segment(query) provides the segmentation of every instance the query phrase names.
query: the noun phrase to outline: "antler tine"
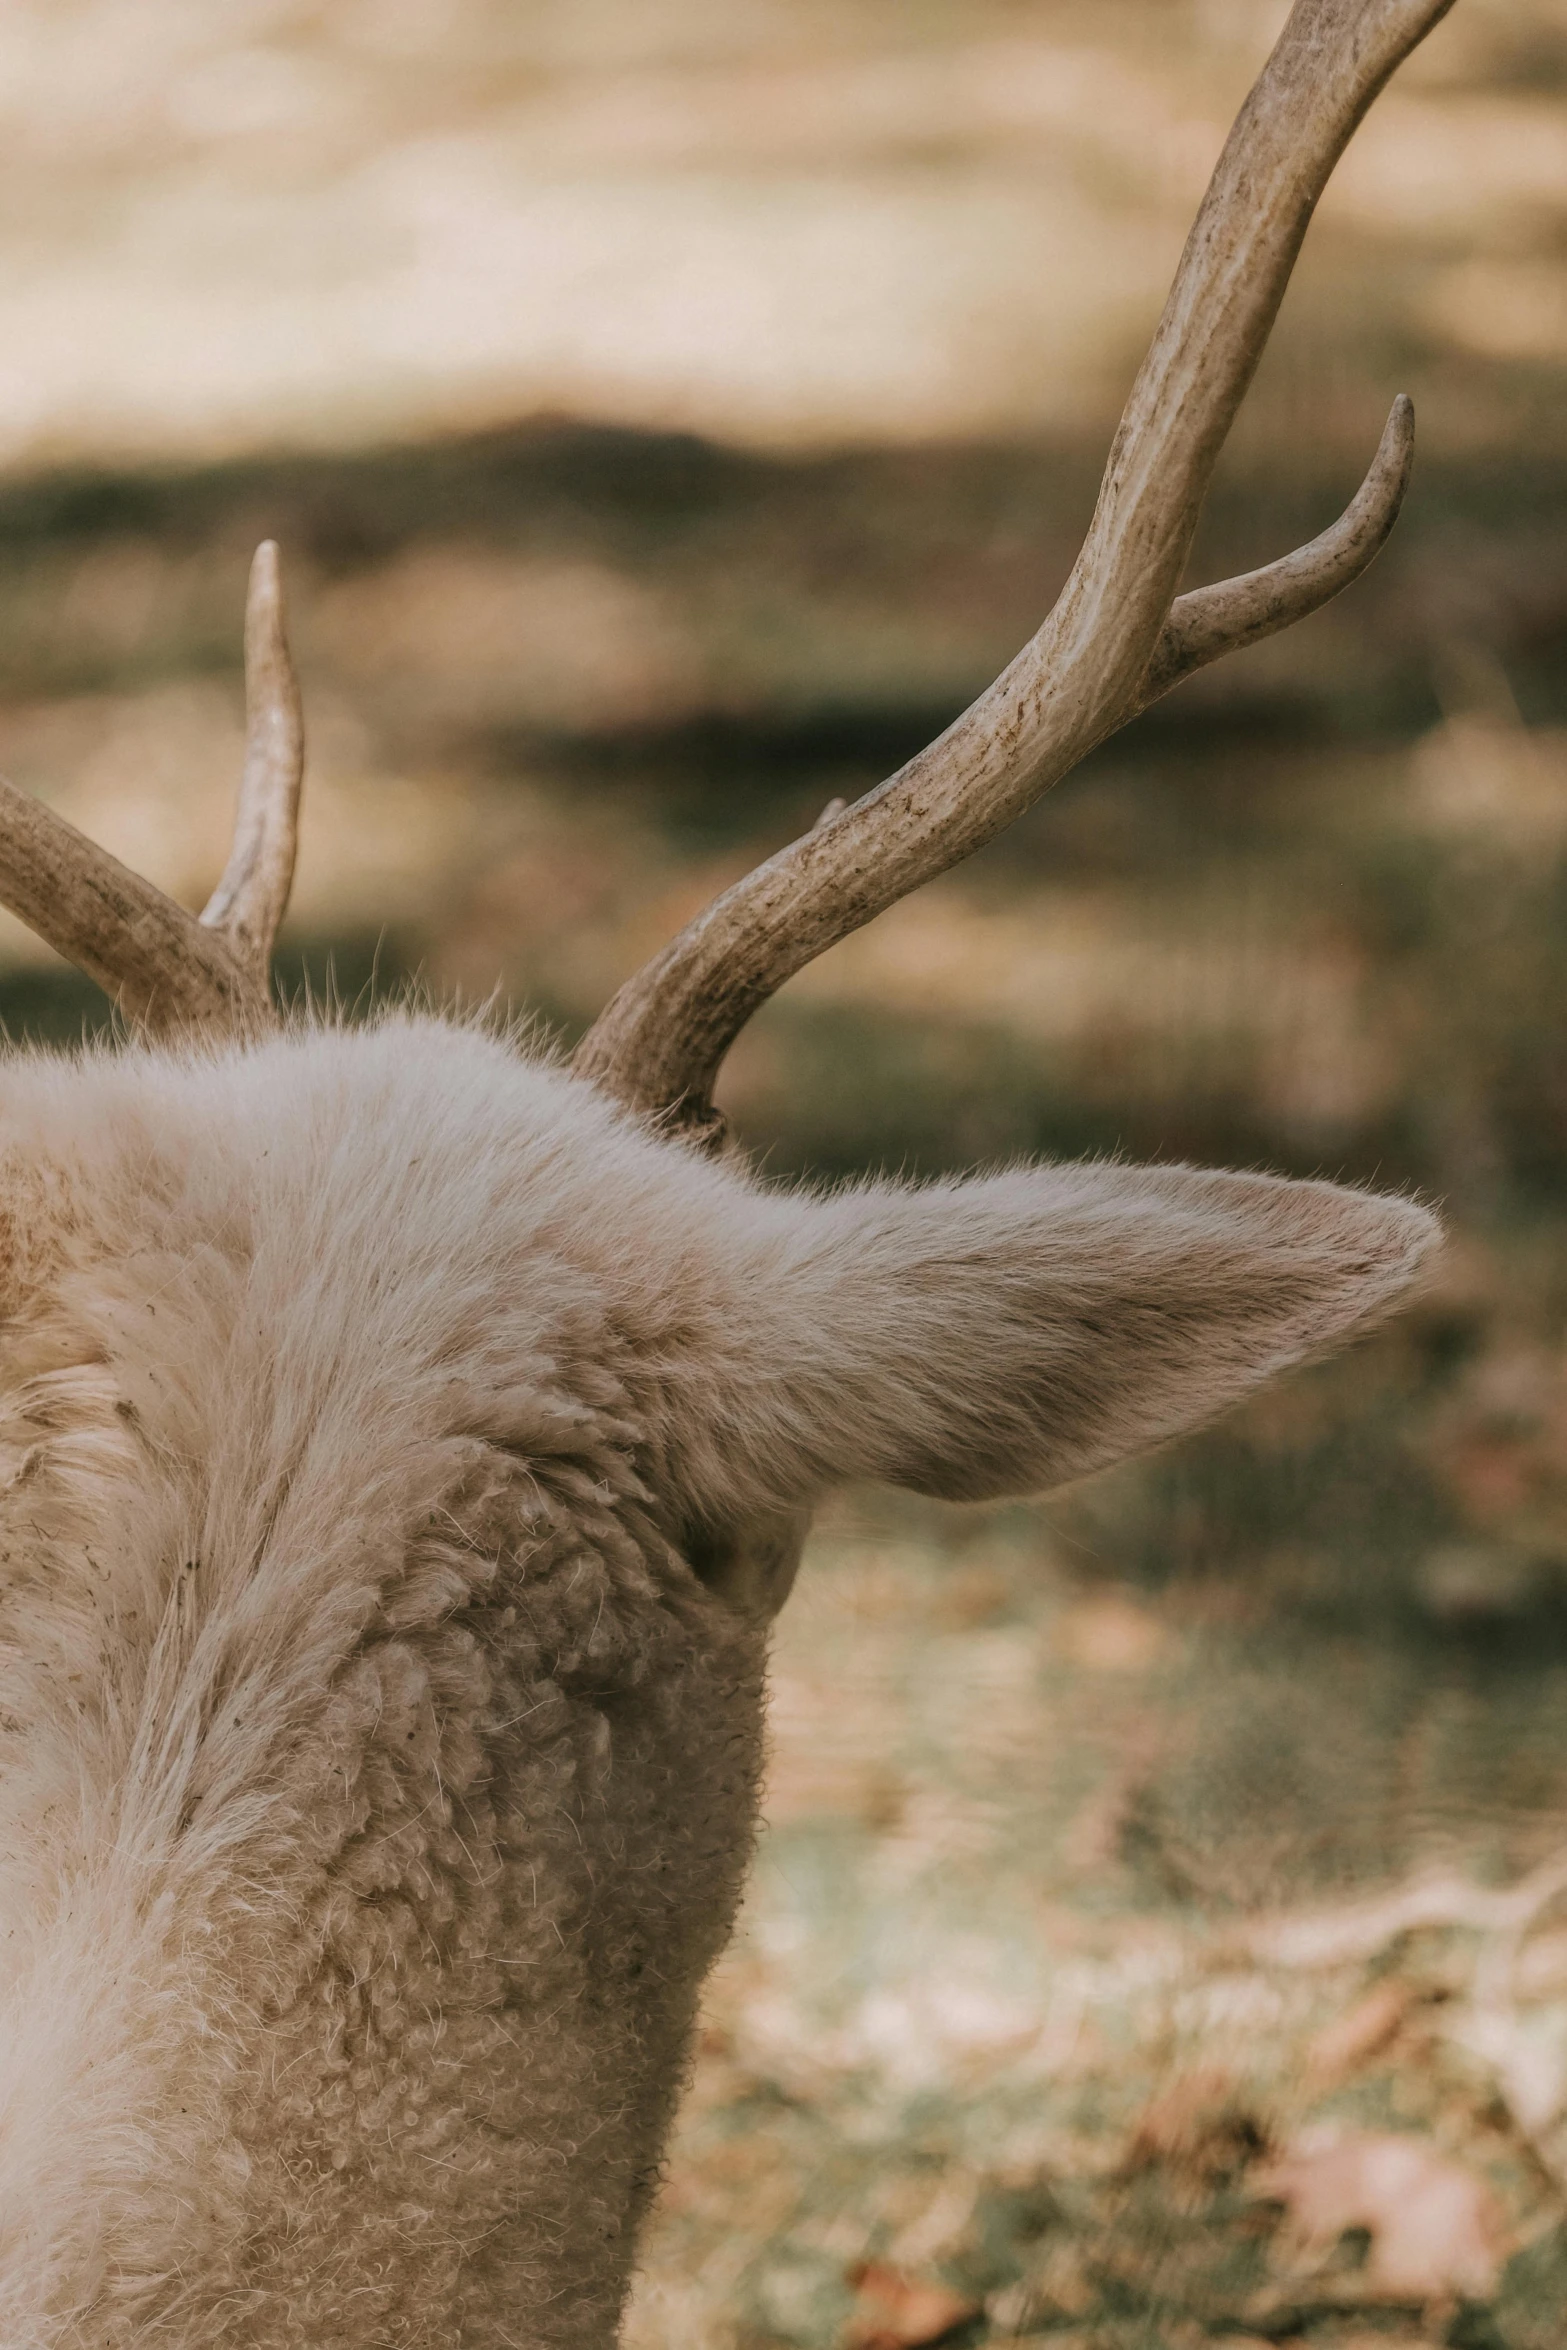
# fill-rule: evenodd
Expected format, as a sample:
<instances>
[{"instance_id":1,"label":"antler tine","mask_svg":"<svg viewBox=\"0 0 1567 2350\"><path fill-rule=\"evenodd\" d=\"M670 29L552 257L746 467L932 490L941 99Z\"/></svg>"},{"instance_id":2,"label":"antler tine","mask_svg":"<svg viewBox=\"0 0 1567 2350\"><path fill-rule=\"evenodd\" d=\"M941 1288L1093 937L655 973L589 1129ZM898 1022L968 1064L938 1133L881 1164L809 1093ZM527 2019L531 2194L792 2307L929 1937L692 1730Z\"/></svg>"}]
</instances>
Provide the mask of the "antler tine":
<instances>
[{"instance_id":1,"label":"antler tine","mask_svg":"<svg viewBox=\"0 0 1567 2350\"><path fill-rule=\"evenodd\" d=\"M273 944L287 904L295 865L304 755L302 706L286 637L277 543L269 539L258 546L250 574L245 627L247 742L233 842L227 866L200 918L202 925L220 935L265 989Z\"/></svg>"},{"instance_id":2,"label":"antler tine","mask_svg":"<svg viewBox=\"0 0 1567 2350\"><path fill-rule=\"evenodd\" d=\"M269 541L259 549L252 570L246 627L248 742L234 846L223 879L200 921L49 808L0 777L0 900L108 993L130 1019L157 1034L194 1030L220 1035L256 1035L278 1025L269 985L269 950L285 905L293 868L303 751L299 698L283 630L276 546Z\"/></svg>"},{"instance_id":3,"label":"antler tine","mask_svg":"<svg viewBox=\"0 0 1567 2350\"><path fill-rule=\"evenodd\" d=\"M1341 516L1315 539L1267 566L1177 597L1137 694L1136 710L1142 710L1191 674L1220 657L1276 634L1329 601L1367 569L1393 530L1409 483L1414 458L1414 407L1407 395L1399 395L1392 407L1375 456L1359 492Z\"/></svg>"},{"instance_id":4,"label":"antler tine","mask_svg":"<svg viewBox=\"0 0 1567 2350\"><path fill-rule=\"evenodd\" d=\"M632 1108L715 1132L710 1090L727 1049L756 1008L817 954L1005 827L1098 742L1190 671L1311 611L1366 567L1391 526L1408 473L1413 411L1399 403L1362 491L1336 526L1276 565L1174 601L1214 464L1265 343L1317 199L1348 139L1390 74L1452 5L1452 0L1298 0L1225 145L1113 443L1091 528L1067 585L1041 629L990 688L935 741L866 797L792 843L717 899L621 990L580 1044L574 1066Z\"/></svg>"}]
</instances>

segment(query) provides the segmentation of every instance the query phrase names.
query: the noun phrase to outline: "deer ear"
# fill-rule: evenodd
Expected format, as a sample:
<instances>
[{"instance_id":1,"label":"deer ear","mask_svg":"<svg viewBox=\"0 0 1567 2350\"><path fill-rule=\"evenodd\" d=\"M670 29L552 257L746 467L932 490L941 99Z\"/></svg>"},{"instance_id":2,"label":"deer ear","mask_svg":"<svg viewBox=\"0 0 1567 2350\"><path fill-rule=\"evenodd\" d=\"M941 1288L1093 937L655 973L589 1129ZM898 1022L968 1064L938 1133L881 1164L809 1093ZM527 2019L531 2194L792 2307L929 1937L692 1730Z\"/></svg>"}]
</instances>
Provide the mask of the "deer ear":
<instances>
[{"instance_id":1,"label":"deer ear","mask_svg":"<svg viewBox=\"0 0 1567 2350\"><path fill-rule=\"evenodd\" d=\"M752 1489L809 1491L849 1477L870 1477L949 1498L976 1499L1043 1490L1194 1427L1283 1369L1378 1317L1407 1286L1439 1233L1434 1218L1412 1202L1316 1182L1111 1164L1040 1169L914 1191L880 1187L802 1204L787 1263L749 1293L771 1292L771 1342L764 1363L738 1375L722 1418L751 1458Z\"/></svg>"}]
</instances>

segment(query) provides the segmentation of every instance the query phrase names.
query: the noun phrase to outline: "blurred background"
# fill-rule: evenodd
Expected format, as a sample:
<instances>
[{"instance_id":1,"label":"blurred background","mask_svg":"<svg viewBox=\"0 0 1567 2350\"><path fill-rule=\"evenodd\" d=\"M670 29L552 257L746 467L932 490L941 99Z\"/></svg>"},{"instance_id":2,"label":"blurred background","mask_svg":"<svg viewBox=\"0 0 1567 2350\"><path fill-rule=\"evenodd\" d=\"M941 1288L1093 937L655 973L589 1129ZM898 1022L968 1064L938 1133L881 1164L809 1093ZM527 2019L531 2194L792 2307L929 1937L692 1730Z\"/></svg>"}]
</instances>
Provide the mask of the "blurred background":
<instances>
[{"instance_id":1,"label":"blurred background","mask_svg":"<svg viewBox=\"0 0 1567 2350\"><path fill-rule=\"evenodd\" d=\"M991 849L824 958L759 1018L729 1063L725 1105L775 1173L954 1169L1028 1153L1188 1157L1411 1186L1446 1205L1455 1239L1439 1283L1392 1331L1174 1451L1037 1507L974 1514L857 1495L830 1513L779 1635L770 1817L742 1935L714 1981L695 2079L630 2323L633 2350L887 2350L1022 2337L1057 2350L1301 2341L1556 2350L1567 2300L1567 1055L1567 0L1461 0L1361 131L1332 185L1209 505L1192 579L1248 568L1313 535L1353 493L1395 391L1415 395L1421 454L1404 520L1371 577L1296 631L1207 672L1109 745ZM1270 0L8 0L0 38L0 763L189 905L220 870L241 746L240 609L253 543L281 539L312 738L303 857L282 973L352 1012L405 988L529 1008L564 1039L710 894L938 731L1038 624L1076 553L1113 425L1225 130L1285 13ZM19 926L0 916L0 1013L14 1035L70 1042L106 1008Z\"/></svg>"}]
</instances>

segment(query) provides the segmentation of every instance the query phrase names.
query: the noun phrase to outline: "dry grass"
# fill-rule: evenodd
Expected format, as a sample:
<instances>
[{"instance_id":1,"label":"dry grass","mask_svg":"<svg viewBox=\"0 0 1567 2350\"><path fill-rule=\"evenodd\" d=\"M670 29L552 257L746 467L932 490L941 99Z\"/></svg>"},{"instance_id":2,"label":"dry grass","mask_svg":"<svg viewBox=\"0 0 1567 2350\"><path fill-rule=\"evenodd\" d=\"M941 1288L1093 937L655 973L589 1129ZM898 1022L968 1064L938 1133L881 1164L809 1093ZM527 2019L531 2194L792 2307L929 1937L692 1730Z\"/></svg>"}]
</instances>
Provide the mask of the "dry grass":
<instances>
[{"instance_id":1,"label":"dry grass","mask_svg":"<svg viewBox=\"0 0 1567 2350\"><path fill-rule=\"evenodd\" d=\"M1567 2174L1567 1865L1551 1852L1514 1895L1486 1889L1487 1865L1416 1825L1423 1790L1405 1787L1398 1890L1358 1900L1335 1887L1334 1835L1425 1734L1409 1718L1379 1752L1363 1721L1388 1691L1335 1692L1342 1644L1249 1645L1186 1601L1087 1578L1046 1518L1023 1514L979 1534L957 1519L873 1523L841 1514L822 1535L780 1640L767 1834L739 1940L714 1978L699 2062L630 2326L631 2345L830 2344L846 2337L863 2263L947 2288L973 2316L963 2337L1124 2346L1260 2338L1342 2345L1354 2320L1381 2340L1553 2342L1567 2250L1560 2217ZM1304 1822L1296 1790L1272 1818L1242 1776L1301 1773L1315 1780L1317 1819ZM1416 2158L1384 2196L1341 2173L1390 2141ZM1339 2223L1311 2233L1307 2189L1350 2197ZM1337 1773L1333 1746L1347 1729L1366 1777ZM1370 1683L1399 1669L1373 1647L1358 1663ZM1413 1709L1429 1731L1452 1687Z\"/></svg>"}]
</instances>

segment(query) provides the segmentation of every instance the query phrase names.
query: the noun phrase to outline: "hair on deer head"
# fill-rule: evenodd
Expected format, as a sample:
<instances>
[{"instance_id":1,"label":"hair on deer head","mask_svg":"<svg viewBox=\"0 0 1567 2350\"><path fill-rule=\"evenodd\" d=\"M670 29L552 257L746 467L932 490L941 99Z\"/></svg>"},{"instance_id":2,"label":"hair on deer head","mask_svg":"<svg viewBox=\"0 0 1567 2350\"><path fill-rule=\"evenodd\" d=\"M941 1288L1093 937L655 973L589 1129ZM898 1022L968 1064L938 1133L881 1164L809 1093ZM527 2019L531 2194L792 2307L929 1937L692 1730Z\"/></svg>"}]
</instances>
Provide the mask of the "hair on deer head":
<instances>
[{"instance_id":1,"label":"hair on deer head","mask_svg":"<svg viewBox=\"0 0 1567 2350\"><path fill-rule=\"evenodd\" d=\"M1391 526L1410 467L1411 412L1399 401L1356 501L1322 538L1254 575L1176 596L1203 492L1327 173L1381 83L1444 10L1444 0L1300 0L1226 147L1114 446L1084 553L1040 634L933 746L728 891L621 992L564 1069L467 1024L394 1014L358 1032L279 1019L268 966L292 871L303 744L271 546L256 558L246 638L251 727L233 856L197 920L22 794L0 786L0 897L112 992L132 1032L122 1050L8 1055L0 1086L0 2325L5 2350L435 2350L600 2350L612 2340L704 1976L729 1928L755 1822L765 1643L815 1501L849 1477L968 1499L1046 1488L1184 1430L1384 1310L1411 1278L1436 1229L1419 1206L1324 1183L1122 1164L1029 1167L966 1182L787 1190L715 1148L714 1074L749 1012L811 956L995 832L1109 731L1193 669L1308 612L1364 569Z\"/></svg>"}]
</instances>

